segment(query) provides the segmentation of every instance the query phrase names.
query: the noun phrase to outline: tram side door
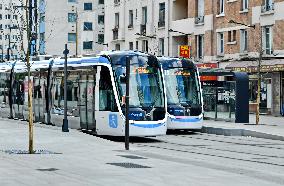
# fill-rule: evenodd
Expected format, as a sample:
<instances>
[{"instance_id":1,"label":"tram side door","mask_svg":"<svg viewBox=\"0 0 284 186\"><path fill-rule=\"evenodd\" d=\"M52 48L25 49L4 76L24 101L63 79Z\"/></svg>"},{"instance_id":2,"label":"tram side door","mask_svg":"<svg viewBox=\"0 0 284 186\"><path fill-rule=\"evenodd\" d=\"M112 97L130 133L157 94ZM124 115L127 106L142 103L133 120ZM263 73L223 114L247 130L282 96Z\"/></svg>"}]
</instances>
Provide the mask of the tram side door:
<instances>
[{"instance_id":1,"label":"tram side door","mask_svg":"<svg viewBox=\"0 0 284 186\"><path fill-rule=\"evenodd\" d=\"M96 126L95 115L95 94L96 74L96 68L95 68L91 71L85 72L81 74L79 84L79 97L78 102L80 121L80 125L81 129L91 130L95 130Z\"/></svg>"},{"instance_id":2,"label":"tram side door","mask_svg":"<svg viewBox=\"0 0 284 186\"><path fill-rule=\"evenodd\" d=\"M115 135L119 136L123 133L124 127L122 120L118 111L117 104L114 93L114 88L112 82L109 68L104 66L98 66L97 69L96 83L95 90L95 109L96 127L96 131L98 135Z\"/></svg>"}]
</instances>

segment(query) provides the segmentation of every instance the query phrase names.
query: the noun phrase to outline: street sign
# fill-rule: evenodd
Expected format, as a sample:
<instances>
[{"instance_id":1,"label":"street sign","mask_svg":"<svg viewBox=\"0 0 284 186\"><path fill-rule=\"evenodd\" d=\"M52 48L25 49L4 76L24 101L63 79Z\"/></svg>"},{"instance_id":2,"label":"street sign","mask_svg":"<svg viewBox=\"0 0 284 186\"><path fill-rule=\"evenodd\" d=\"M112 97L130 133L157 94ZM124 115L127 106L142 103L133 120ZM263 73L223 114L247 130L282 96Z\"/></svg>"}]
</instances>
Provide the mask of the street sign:
<instances>
[{"instance_id":1,"label":"street sign","mask_svg":"<svg viewBox=\"0 0 284 186\"><path fill-rule=\"evenodd\" d=\"M179 57L188 58L190 58L190 46L186 45L179 45L178 48L179 46L178 50L179 48Z\"/></svg>"}]
</instances>

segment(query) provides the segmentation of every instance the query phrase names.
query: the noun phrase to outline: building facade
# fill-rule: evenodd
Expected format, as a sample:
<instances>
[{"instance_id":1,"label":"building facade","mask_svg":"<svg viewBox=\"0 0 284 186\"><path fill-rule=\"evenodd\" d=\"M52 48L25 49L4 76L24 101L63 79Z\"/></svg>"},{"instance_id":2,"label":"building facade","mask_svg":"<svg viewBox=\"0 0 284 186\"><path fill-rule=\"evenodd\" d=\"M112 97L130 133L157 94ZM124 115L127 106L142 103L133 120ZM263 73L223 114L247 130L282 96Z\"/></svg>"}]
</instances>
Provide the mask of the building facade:
<instances>
[{"instance_id":1,"label":"building facade","mask_svg":"<svg viewBox=\"0 0 284 186\"><path fill-rule=\"evenodd\" d=\"M137 50L146 52L157 55L169 55L169 19L169 1L161 0L146 0L142 1L138 0L131 1L119 0L110 0L105 2L105 13L106 17L105 32L105 37L106 41L109 45L109 49L114 50Z\"/></svg>"},{"instance_id":2,"label":"building facade","mask_svg":"<svg viewBox=\"0 0 284 186\"><path fill-rule=\"evenodd\" d=\"M0 2L0 50L1 48L0 59L1 61L6 60L13 60L22 58L24 56L23 47L27 43L23 43L26 41L25 26L23 23L24 17L24 9L19 7L24 5L22 1L4 0Z\"/></svg>"},{"instance_id":3,"label":"building facade","mask_svg":"<svg viewBox=\"0 0 284 186\"><path fill-rule=\"evenodd\" d=\"M179 45L190 45L191 58L198 62L205 63L215 63L220 68L226 68L239 71L247 71L250 75L250 100L252 104L256 102L257 86L257 69L259 57L262 53L261 68L262 81L261 86L261 112L275 115L279 115L284 112L284 99L283 95L284 89L284 16L283 12L284 4L284 0L269 0L265 1L259 0L219 0L215 1L205 0L147 0L143 1L112 0L105 2L106 25L105 26L105 40L109 45L109 49L116 50L136 50L143 51L157 55L174 56L179 56Z\"/></svg>"},{"instance_id":4,"label":"building facade","mask_svg":"<svg viewBox=\"0 0 284 186\"><path fill-rule=\"evenodd\" d=\"M83 55L96 54L108 47L106 46L104 40L104 0L67 0L63 1L47 0L39 0L39 53L43 55L56 55L61 56L64 49L64 45L68 43L69 55L74 56Z\"/></svg>"}]
</instances>

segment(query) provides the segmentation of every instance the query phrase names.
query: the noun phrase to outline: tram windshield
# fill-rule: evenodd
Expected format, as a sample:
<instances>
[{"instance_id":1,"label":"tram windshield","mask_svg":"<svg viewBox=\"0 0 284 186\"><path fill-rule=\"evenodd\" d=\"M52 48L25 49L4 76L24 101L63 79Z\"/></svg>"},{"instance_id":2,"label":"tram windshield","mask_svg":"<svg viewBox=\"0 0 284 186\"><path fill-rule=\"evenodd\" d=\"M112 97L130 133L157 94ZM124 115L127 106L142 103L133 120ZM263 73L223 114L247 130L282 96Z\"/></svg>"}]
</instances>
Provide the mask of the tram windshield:
<instances>
[{"instance_id":1,"label":"tram windshield","mask_svg":"<svg viewBox=\"0 0 284 186\"><path fill-rule=\"evenodd\" d=\"M162 79L161 72L158 66L151 66L147 64L152 64L154 59L150 58L147 56L131 56L130 67L130 99L129 103L130 107L142 108L151 107L164 107L164 100ZM122 98L126 92L126 86L125 81L122 80L125 75L126 70L125 66L116 65L115 69L118 80L120 91L120 97ZM121 104L123 104L123 100L121 99Z\"/></svg>"},{"instance_id":2,"label":"tram windshield","mask_svg":"<svg viewBox=\"0 0 284 186\"><path fill-rule=\"evenodd\" d=\"M197 71L193 69L175 68L171 68L167 70L165 70L165 78L167 94L167 99L168 105L173 105L190 106L193 104L199 104L201 103L200 90Z\"/></svg>"}]
</instances>

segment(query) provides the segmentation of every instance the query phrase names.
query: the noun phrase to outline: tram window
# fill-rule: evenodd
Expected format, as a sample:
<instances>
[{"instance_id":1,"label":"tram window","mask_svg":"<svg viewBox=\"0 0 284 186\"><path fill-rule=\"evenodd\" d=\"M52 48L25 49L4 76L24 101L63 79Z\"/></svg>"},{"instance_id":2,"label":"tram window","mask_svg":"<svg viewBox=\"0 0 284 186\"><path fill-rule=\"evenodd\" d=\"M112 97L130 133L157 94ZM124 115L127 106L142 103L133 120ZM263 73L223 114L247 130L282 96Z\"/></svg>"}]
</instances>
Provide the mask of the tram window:
<instances>
[{"instance_id":1,"label":"tram window","mask_svg":"<svg viewBox=\"0 0 284 186\"><path fill-rule=\"evenodd\" d=\"M101 111L108 111L117 112L118 110L116 103L116 101L114 95L113 88L111 80L109 68L102 66L100 78L99 87L100 88L99 93L100 98L99 109Z\"/></svg>"}]
</instances>

